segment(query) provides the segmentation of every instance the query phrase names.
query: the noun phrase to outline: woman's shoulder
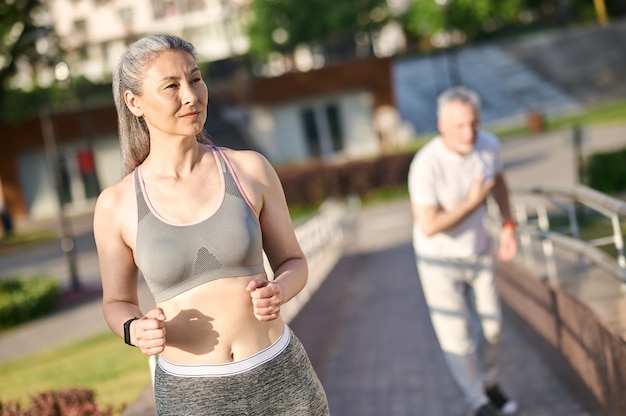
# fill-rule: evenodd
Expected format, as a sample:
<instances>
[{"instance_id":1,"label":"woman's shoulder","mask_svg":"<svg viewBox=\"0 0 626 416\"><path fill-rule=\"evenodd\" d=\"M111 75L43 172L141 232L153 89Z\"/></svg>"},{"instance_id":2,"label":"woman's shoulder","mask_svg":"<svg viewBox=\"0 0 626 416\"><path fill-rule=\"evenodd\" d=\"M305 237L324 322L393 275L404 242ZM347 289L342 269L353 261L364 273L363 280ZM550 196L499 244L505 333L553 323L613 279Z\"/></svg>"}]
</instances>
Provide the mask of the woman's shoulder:
<instances>
[{"instance_id":1,"label":"woman's shoulder","mask_svg":"<svg viewBox=\"0 0 626 416\"><path fill-rule=\"evenodd\" d=\"M133 247L136 230L137 215L136 213L137 205L135 197L133 182L133 175L129 174L118 182L103 189L98 197L95 208L93 225L94 227L94 236L98 245L102 247L112 247L120 242L129 247Z\"/></svg>"},{"instance_id":2,"label":"woman's shoulder","mask_svg":"<svg viewBox=\"0 0 626 416\"><path fill-rule=\"evenodd\" d=\"M248 162L267 162L267 159L260 152L253 150L237 150L225 147L218 147L229 159L234 160Z\"/></svg>"},{"instance_id":3,"label":"woman's shoulder","mask_svg":"<svg viewBox=\"0 0 626 416\"><path fill-rule=\"evenodd\" d=\"M110 213L111 211L121 207L125 207L126 205L131 199L134 194L133 176L132 172L123 178L118 182L112 185L105 187L98 196L96 204L96 212L101 211L106 211Z\"/></svg>"},{"instance_id":4,"label":"woman's shoulder","mask_svg":"<svg viewBox=\"0 0 626 416\"><path fill-rule=\"evenodd\" d=\"M226 148L220 148L232 164L234 169L238 174L242 173L246 173L254 176L259 174L273 172L273 168L267 158L259 152L252 150L237 150Z\"/></svg>"}]
</instances>

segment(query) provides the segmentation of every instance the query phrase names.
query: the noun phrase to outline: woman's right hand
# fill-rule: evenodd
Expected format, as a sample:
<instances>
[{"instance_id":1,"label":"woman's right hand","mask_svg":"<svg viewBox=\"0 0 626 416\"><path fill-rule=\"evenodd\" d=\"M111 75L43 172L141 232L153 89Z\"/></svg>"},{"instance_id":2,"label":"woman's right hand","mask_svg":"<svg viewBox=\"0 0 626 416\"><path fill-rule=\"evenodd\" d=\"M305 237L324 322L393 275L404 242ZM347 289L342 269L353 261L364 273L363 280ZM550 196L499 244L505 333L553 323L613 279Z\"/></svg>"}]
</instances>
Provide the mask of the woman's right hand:
<instances>
[{"instance_id":1,"label":"woman's right hand","mask_svg":"<svg viewBox=\"0 0 626 416\"><path fill-rule=\"evenodd\" d=\"M143 317L132 322L132 330L131 334L135 334L132 340L134 345L141 349L143 354L149 356L161 353L164 349L166 342L165 320L166 320L165 314L161 308L156 308L151 310Z\"/></svg>"}]
</instances>

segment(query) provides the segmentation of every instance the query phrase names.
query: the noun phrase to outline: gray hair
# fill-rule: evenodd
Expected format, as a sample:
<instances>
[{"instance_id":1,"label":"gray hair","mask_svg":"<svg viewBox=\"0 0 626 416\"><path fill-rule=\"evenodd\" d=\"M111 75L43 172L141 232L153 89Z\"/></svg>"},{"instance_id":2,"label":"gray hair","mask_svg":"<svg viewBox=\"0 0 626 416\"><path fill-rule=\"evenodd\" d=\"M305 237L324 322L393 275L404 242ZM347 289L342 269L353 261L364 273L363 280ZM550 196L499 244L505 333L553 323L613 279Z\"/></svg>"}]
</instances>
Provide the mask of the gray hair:
<instances>
[{"instance_id":1,"label":"gray hair","mask_svg":"<svg viewBox=\"0 0 626 416\"><path fill-rule=\"evenodd\" d=\"M171 50L187 52L197 59L196 50L192 44L176 36L159 34L145 37L132 44L122 56L113 74L112 89L118 117L118 129L121 149L122 169L124 176L131 172L146 159L150 150L150 138L147 126L143 118L135 116L127 106L124 100L124 91L129 91L138 96L142 95L142 86L144 77L150 66L161 53ZM195 136L199 143L211 144L210 140L204 131Z\"/></svg>"},{"instance_id":2,"label":"gray hair","mask_svg":"<svg viewBox=\"0 0 626 416\"><path fill-rule=\"evenodd\" d=\"M446 90L440 94L437 100L437 114L440 115L445 105L452 101L457 101L470 104L479 113L481 104L479 95L474 91L468 88L461 86L453 87Z\"/></svg>"}]
</instances>

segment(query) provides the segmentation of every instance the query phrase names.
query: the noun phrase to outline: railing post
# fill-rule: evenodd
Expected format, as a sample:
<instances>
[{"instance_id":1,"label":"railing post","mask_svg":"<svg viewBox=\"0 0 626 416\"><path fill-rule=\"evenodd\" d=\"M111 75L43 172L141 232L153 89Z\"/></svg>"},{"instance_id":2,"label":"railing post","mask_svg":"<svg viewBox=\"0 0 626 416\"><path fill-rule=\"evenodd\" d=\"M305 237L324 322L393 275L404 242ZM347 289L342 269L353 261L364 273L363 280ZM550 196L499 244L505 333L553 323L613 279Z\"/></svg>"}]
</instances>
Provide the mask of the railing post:
<instances>
[{"instance_id":1,"label":"railing post","mask_svg":"<svg viewBox=\"0 0 626 416\"><path fill-rule=\"evenodd\" d=\"M566 208L568 216L569 222L569 226L570 232L573 238L580 240L580 231L577 220L577 209L579 206L578 202L573 198L571 205L567 205ZM577 257L579 267L584 267L583 257L579 254Z\"/></svg>"},{"instance_id":2,"label":"railing post","mask_svg":"<svg viewBox=\"0 0 626 416\"><path fill-rule=\"evenodd\" d=\"M626 260L624 250L624 243L619 216L615 214L611 216L612 227L613 229L613 238L615 247L617 251L618 258L617 259L618 265L622 268L626 268Z\"/></svg>"},{"instance_id":3,"label":"railing post","mask_svg":"<svg viewBox=\"0 0 626 416\"><path fill-rule=\"evenodd\" d=\"M535 265L534 251L532 247L532 238L529 229L529 223L527 210L525 205L516 201L514 205L515 218L519 225L519 236L525 262L528 268L532 269Z\"/></svg>"},{"instance_id":4,"label":"railing post","mask_svg":"<svg viewBox=\"0 0 626 416\"><path fill-rule=\"evenodd\" d=\"M543 238L542 243L544 254L546 259L547 278L555 283L557 281L558 273L554 252L554 247L552 241L548 238ZM538 222L539 229L544 232L548 232L550 230L549 219L545 205L542 205L537 208Z\"/></svg>"},{"instance_id":5,"label":"railing post","mask_svg":"<svg viewBox=\"0 0 626 416\"><path fill-rule=\"evenodd\" d=\"M547 268L547 273L550 280L558 279L555 245L577 256L579 268L585 267L589 263L599 266L624 283L626 291L626 250L621 225L622 218L626 216L626 202L579 184L572 187L558 187L548 188L536 187L529 189L513 189L512 194L516 201L515 212L518 223L526 225L520 231L520 237L525 248L531 246L535 238L541 240ZM612 222L612 232L609 236L587 240L581 240L580 230L577 215L581 211L579 207L592 210L602 215ZM540 203L535 204L519 196L526 195L538 196L553 203L558 208L567 215L569 222L569 230L565 230L564 234L550 230L548 211L545 204ZM536 208L538 229L532 227L526 213L526 208L529 204ZM595 247L603 246L609 244L616 249L616 255L607 258L607 254ZM565 199L570 203L559 203L558 199ZM526 241L526 232L530 239L530 243Z\"/></svg>"},{"instance_id":6,"label":"railing post","mask_svg":"<svg viewBox=\"0 0 626 416\"><path fill-rule=\"evenodd\" d=\"M572 129L572 137L576 169L576 173L577 183L581 184L585 184L585 175L584 158L582 148L584 140L584 133L583 128L579 124L575 124Z\"/></svg>"}]
</instances>

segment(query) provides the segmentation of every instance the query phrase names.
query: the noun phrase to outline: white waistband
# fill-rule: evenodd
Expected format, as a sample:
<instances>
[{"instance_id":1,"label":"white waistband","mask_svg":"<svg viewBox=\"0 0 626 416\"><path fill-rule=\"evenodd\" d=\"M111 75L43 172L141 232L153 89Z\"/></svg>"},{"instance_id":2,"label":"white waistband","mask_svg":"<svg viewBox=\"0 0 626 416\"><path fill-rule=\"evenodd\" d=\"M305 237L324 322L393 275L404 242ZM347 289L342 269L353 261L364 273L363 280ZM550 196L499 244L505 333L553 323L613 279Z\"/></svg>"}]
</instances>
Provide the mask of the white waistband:
<instances>
[{"instance_id":1,"label":"white waistband","mask_svg":"<svg viewBox=\"0 0 626 416\"><path fill-rule=\"evenodd\" d=\"M184 365L172 363L159 356L157 363L164 371L172 375L186 377L209 377L226 376L240 373L248 371L272 359L281 353L288 345L290 341L290 332L286 323L285 325L282 334L274 343L263 350L251 356L241 360L223 364L188 365Z\"/></svg>"}]
</instances>

